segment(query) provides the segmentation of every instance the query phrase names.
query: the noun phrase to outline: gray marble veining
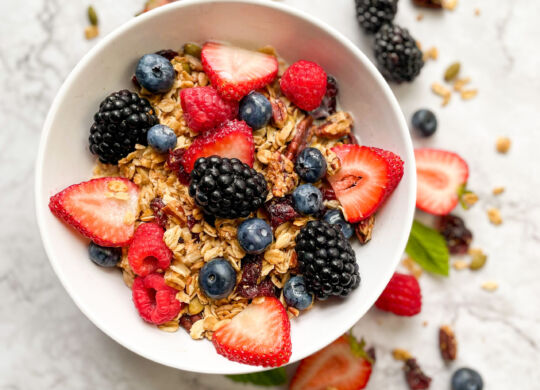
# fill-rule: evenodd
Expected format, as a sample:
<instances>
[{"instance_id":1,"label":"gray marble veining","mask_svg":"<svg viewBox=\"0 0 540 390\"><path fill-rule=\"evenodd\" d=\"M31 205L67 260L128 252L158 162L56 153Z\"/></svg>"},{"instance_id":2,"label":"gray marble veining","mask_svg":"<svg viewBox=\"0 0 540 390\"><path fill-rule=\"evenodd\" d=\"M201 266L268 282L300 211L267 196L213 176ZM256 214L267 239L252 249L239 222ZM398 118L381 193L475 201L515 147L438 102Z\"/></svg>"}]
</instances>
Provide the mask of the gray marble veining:
<instances>
[{"instance_id":1,"label":"gray marble veining","mask_svg":"<svg viewBox=\"0 0 540 390\"><path fill-rule=\"evenodd\" d=\"M538 364L540 356L540 262L540 197L538 96L540 91L540 54L533 40L540 34L536 16L540 14L540 3L535 0L461 1L455 12L418 11L406 0L401 0L397 23L407 26L424 47L436 46L441 54L438 60L428 62L418 82L393 87L407 117L420 106L435 109L441 125L436 136L429 140L414 139L416 145L438 147L457 151L470 163L471 175L469 183L482 200L468 212L461 211L475 234L474 245L483 248L489 255L487 266L477 273L453 271L448 279L426 276L420 278L425 302L422 313L413 319L400 318L372 309L353 329L376 347L378 360L368 389L406 389L399 363L393 360L389 351L396 347L406 348L415 355L426 372L434 378L432 389L447 389L452 370L461 365L476 367L483 375L488 389L537 389L540 383ZM34 161L42 124L53 97L72 67L96 41L84 40L86 1L37 0L5 2L0 20L0 215L0 298L0 389L200 389L232 389L241 387L218 376L187 373L154 364L124 349L95 328L72 303L50 268L39 239L34 216L33 201ZM330 23L370 54L369 41L356 27L353 0L289 0L284 1ZM430 92L430 83L440 79L446 65L456 60L462 61L463 74L470 76L480 95L467 103L455 96L448 107L440 109L440 99ZM101 37L134 16L144 1L116 0L93 0L100 17ZM438 325L450 322L458 335L459 361L448 367L441 361L436 343ZM494 140L499 135L509 135L513 142L510 153L504 156L494 153ZM491 205L501 208L504 223L498 228L490 224L485 213ZM494 294L483 291L479 285L486 280L498 281L500 287ZM491 196L491 188L504 185L507 191L499 197ZM415 21L419 12L425 14L423 21ZM480 17L473 14L476 7L481 9Z\"/></svg>"}]
</instances>

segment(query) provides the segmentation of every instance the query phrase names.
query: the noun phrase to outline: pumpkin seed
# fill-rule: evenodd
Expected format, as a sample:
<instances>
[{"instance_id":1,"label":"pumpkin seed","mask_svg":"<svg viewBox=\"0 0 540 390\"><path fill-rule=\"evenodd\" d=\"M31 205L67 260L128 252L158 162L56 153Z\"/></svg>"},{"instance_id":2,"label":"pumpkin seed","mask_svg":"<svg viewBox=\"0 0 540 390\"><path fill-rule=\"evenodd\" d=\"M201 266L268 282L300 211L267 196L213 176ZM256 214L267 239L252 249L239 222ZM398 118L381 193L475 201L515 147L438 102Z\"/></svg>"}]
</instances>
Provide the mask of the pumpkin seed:
<instances>
[{"instance_id":1,"label":"pumpkin seed","mask_svg":"<svg viewBox=\"0 0 540 390\"><path fill-rule=\"evenodd\" d=\"M454 79L459 73L460 69L460 62L456 62L447 67L444 76L445 81L450 81Z\"/></svg>"},{"instance_id":2,"label":"pumpkin seed","mask_svg":"<svg viewBox=\"0 0 540 390\"><path fill-rule=\"evenodd\" d=\"M184 54L186 54L190 55L199 59L201 58L201 50L202 50L200 46L194 43L186 43L183 48Z\"/></svg>"},{"instance_id":3,"label":"pumpkin seed","mask_svg":"<svg viewBox=\"0 0 540 390\"><path fill-rule=\"evenodd\" d=\"M472 270L478 270L484 267L485 264L487 260L487 256L484 254L482 250L478 249L471 249L470 248L469 253L471 256L471 261L468 267Z\"/></svg>"},{"instance_id":4,"label":"pumpkin seed","mask_svg":"<svg viewBox=\"0 0 540 390\"><path fill-rule=\"evenodd\" d=\"M189 304L188 311L190 315L195 315L200 313L204 308L203 306L197 297L195 297L195 298L191 300Z\"/></svg>"},{"instance_id":5,"label":"pumpkin seed","mask_svg":"<svg viewBox=\"0 0 540 390\"><path fill-rule=\"evenodd\" d=\"M183 63L182 64L182 69L189 74L190 72L191 74L191 68L189 64L185 62Z\"/></svg>"},{"instance_id":6,"label":"pumpkin seed","mask_svg":"<svg viewBox=\"0 0 540 390\"><path fill-rule=\"evenodd\" d=\"M95 10L91 4L88 8L87 12L88 18L89 21L92 26L97 26L98 24L98 18Z\"/></svg>"}]
</instances>

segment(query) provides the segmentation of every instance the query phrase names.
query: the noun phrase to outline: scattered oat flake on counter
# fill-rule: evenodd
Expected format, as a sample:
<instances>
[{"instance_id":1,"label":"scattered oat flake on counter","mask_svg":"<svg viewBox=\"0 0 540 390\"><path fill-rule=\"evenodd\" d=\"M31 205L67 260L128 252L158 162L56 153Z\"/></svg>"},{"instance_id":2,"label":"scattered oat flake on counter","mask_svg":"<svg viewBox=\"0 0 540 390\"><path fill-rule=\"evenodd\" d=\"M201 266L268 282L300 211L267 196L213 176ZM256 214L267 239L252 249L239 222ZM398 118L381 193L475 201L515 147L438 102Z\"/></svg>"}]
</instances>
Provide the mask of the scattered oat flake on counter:
<instances>
[{"instance_id":1,"label":"scattered oat flake on counter","mask_svg":"<svg viewBox=\"0 0 540 390\"><path fill-rule=\"evenodd\" d=\"M489 219L491 223L495 225L499 225L502 224L502 218L499 209L495 208L491 208L487 210L487 214Z\"/></svg>"},{"instance_id":2,"label":"scattered oat flake on counter","mask_svg":"<svg viewBox=\"0 0 540 390\"><path fill-rule=\"evenodd\" d=\"M456 260L452 262L452 267L457 270L461 270L465 269L469 267L469 263L467 261L463 260Z\"/></svg>"},{"instance_id":3,"label":"scattered oat flake on counter","mask_svg":"<svg viewBox=\"0 0 540 390\"><path fill-rule=\"evenodd\" d=\"M470 100L477 96L478 92L478 90L476 89L472 89L468 90L462 90L460 93L462 99L465 100Z\"/></svg>"},{"instance_id":4,"label":"scattered oat flake on counter","mask_svg":"<svg viewBox=\"0 0 540 390\"><path fill-rule=\"evenodd\" d=\"M464 78L459 78L453 83L453 87L454 91L459 92L461 92L466 84L470 83L471 80L470 77L466 77Z\"/></svg>"},{"instance_id":5,"label":"scattered oat flake on counter","mask_svg":"<svg viewBox=\"0 0 540 390\"><path fill-rule=\"evenodd\" d=\"M481 288L489 292L493 292L497 290L499 285L498 284L497 282L493 281L487 281L483 283L482 282Z\"/></svg>"},{"instance_id":6,"label":"scattered oat flake on counter","mask_svg":"<svg viewBox=\"0 0 540 390\"><path fill-rule=\"evenodd\" d=\"M423 13L419 13L416 18L417 21L419 21L423 20L424 16L424 15Z\"/></svg>"},{"instance_id":7,"label":"scattered oat flake on counter","mask_svg":"<svg viewBox=\"0 0 540 390\"><path fill-rule=\"evenodd\" d=\"M394 359L400 361L407 361L407 360L412 358L412 356L407 350L399 348L397 348L392 350L392 354Z\"/></svg>"},{"instance_id":8,"label":"scattered oat flake on counter","mask_svg":"<svg viewBox=\"0 0 540 390\"><path fill-rule=\"evenodd\" d=\"M493 195L498 195L502 194L505 190L505 188L503 187L495 187L492 191Z\"/></svg>"},{"instance_id":9,"label":"scattered oat flake on counter","mask_svg":"<svg viewBox=\"0 0 540 390\"><path fill-rule=\"evenodd\" d=\"M468 193L463 194L461 198L462 202L463 202L467 209L474 205L479 199L478 197L475 193L471 192L466 192Z\"/></svg>"},{"instance_id":10,"label":"scattered oat flake on counter","mask_svg":"<svg viewBox=\"0 0 540 390\"><path fill-rule=\"evenodd\" d=\"M423 52L423 60L426 61L430 59L433 60L437 60L439 55L438 50L436 47L431 47L431 48Z\"/></svg>"},{"instance_id":11,"label":"scattered oat flake on counter","mask_svg":"<svg viewBox=\"0 0 540 390\"><path fill-rule=\"evenodd\" d=\"M498 153L504 154L508 152L510 148L511 144L511 140L507 137L498 137L496 141L496 149Z\"/></svg>"},{"instance_id":12,"label":"scattered oat flake on counter","mask_svg":"<svg viewBox=\"0 0 540 390\"><path fill-rule=\"evenodd\" d=\"M458 0L442 0L442 7L447 10L453 11L457 6L458 2Z\"/></svg>"},{"instance_id":13,"label":"scattered oat flake on counter","mask_svg":"<svg viewBox=\"0 0 540 390\"><path fill-rule=\"evenodd\" d=\"M449 102L451 97L451 91L447 88L441 84L437 82L434 82L431 86L432 91L439 96L443 98L442 106L446 106Z\"/></svg>"},{"instance_id":14,"label":"scattered oat flake on counter","mask_svg":"<svg viewBox=\"0 0 540 390\"><path fill-rule=\"evenodd\" d=\"M478 8L476 8L474 12L475 17L476 16L480 16L481 12L482 11Z\"/></svg>"},{"instance_id":15,"label":"scattered oat flake on counter","mask_svg":"<svg viewBox=\"0 0 540 390\"><path fill-rule=\"evenodd\" d=\"M422 269L414 260L409 257L406 258L402 260L402 264L414 277L418 279L423 273Z\"/></svg>"},{"instance_id":16,"label":"scattered oat flake on counter","mask_svg":"<svg viewBox=\"0 0 540 390\"><path fill-rule=\"evenodd\" d=\"M85 37L88 40L90 40L98 36L99 34L99 30L97 26L91 25L87 27L86 27L84 31Z\"/></svg>"}]
</instances>

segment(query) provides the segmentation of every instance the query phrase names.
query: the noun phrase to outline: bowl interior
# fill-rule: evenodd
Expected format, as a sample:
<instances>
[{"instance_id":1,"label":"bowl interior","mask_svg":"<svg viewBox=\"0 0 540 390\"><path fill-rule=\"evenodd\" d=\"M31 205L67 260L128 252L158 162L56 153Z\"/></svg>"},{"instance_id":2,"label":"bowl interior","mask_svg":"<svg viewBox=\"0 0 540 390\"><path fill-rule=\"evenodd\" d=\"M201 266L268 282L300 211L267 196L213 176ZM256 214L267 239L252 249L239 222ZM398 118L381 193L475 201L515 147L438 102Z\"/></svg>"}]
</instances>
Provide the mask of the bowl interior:
<instances>
[{"instance_id":1,"label":"bowl interior","mask_svg":"<svg viewBox=\"0 0 540 390\"><path fill-rule=\"evenodd\" d=\"M186 41L202 42L211 39L230 42L250 49L272 44L289 63L301 58L316 61L329 73L337 77L340 87L339 101L343 108L353 113L355 120L355 132L363 144L381 147L399 154L405 162L405 177L385 206L378 214L372 241L364 247L354 243L362 279L361 287L345 300L318 304L312 310L292 321L293 352L291 362L297 361L323 347L349 329L369 308L387 283L403 251L411 224L415 200L415 178L412 146L404 120L390 89L363 54L340 35L311 18L277 4L240 1L182 1L136 18L105 38L79 63L63 85L52 106L44 128L37 164L36 198L38 219L45 247L52 265L64 286L81 310L103 331L122 345L147 358L166 365L192 371L210 373L237 373L259 371L261 367L252 367L231 362L217 354L209 341L193 341L184 330L171 334L160 331L140 319L131 301L131 294L116 270L104 270L93 265L87 258L87 241L54 217L49 211L47 205L50 196L71 184L87 180L91 177L94 160L87 150L88 129L100 101L110 92L132 87L130 80L137 60L144 54L167 48L178 48Z\"/></svg>"}]
</instances>

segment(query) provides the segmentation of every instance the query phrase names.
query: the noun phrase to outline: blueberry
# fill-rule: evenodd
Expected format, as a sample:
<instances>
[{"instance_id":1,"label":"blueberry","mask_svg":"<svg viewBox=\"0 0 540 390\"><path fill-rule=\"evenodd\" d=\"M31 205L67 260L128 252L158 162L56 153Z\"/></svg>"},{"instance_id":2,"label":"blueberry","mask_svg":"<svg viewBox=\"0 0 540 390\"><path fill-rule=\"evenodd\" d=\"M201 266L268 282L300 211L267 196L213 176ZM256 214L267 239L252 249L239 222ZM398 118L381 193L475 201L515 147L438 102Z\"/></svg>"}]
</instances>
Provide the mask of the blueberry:
<instances>
[{"instance_id":1,"label":"blueberry","mask_svg":"<svg viewBox=\"0 0 540 390\"><path fill-rule=\"evenodd\" d=\"M237 238L241 247L249 254L261 254L272 242L273 236L271 228L264 220L257 218L251 218L242 222L239 226L237 232Z\"/></svg>"},{"instance_id":2,"label":"blueberry","mask_svg":"<svg viewBox=\"0 0 540 390\"><path fill-rule=\"evenodd\" d=\"M251 92L240 101L239 108L239 116L241 120L243 120L254 130L260 129L266 125L272 116L272 107L270 102L263 94L256 92Z\"/></svg>"},{"instance_id":3,"label":"blueberry","mask_svg":"<svg viewBox=\"0 0 540 390\"><path fill-rule=\"evenodd\" d=\"M177 141L177 137L173 130L165 125L158 124L153 126L148 130L147 134L147 138L148 144L157 150L163 153L173 149L176 145Z\"/></svg>"},{"instance_id":4,"label":"blueberry","mask_svg":"<svg viewBox=\"0 0 540 390\"><path fill-rule=\"evenodd\" d=\"M199 286L208 297L214 299L221 299L227 297L234 289L236 282L236 272L228 261L223 258L215 258L204 265L199 272Z\"/></svg>"},{"instance_id":5,"label":"blueberry","mask_svg":"<svg viewBox=\"0 0 540 390\"><path fill-rule=\"evenodd\" d=\"M339 210L330 210L325 213L323 219L327 222L333 225L337 225L341 230L343 234L347 239L351 238L354 233L354 229L353 225L346 221L341 211Z\"/></svg>"},{"instance_id":6,"label":"blueberry","mask_svg":"<svg viewBox=\"0 0 540 390\"><path fill-rule=\"evenodd\" d=\"M321 152L317 149L312 147L304 148L297 157L295 165L295 169L298 175L304 180L311 183L318 181L326 174L327 164Z\"/></svg>"},{"instance_id":7,"label":"blueberry","mask_svg":"<svg viewBox=\"0 0 540 390\"><path fill-rule=\"evenodd\" d=\"M88 249L90 259L96 264L103 267L112 267L116 266L121 259L122 253L122 249L114 247L103 247L91 242Z\"/></svg>"},{"instance_id":8,"label":"blueberry","mask_svg":"<svg viewBox=\"0 0 540 390\"><path fill-rule=\"evenodd\" d=\"M419 132L420 135L424 137L428 137L434 134L437 128L437 119L434 113L427 109L420 109L415 112L412 117L412 125L415 130Z\"/></svg>"},{"instance_id":9,"label":"blueberry","mask_svg":"<svg viewBox=\"0 0 540 390\"><path fill-rule=\"evenodd\" d=\"M467 368L459 368L453 375L451 381L452 386L452 390L483 390L483 381L479 373L474 370Z\"/></svg>"},{"instance_id":10,"label":"blueberry","mask_svg":"<svg viewBox=\"0 0 540 390\"><path fill-rule=\"evenodd\" d=\"M153 93L163 93L170 90L175 80L175 72L171 63L163 56L156 54L146 54L141 58L137 64L135 72L135 76L139 84L150 92Z\"/></svg>"},{"instance_id":11,"label":"blueberry","mask_svg":"<svg viewBox=\"0 0 540 390\"><path fill-rule=\"evenodd\" d=\"M323 205L323 199L320 190L311 184L303 184L295 189L292 195L293 196L294 208L300 213L306 215L313 214L321 210Z\"/></svg>"},{"instance_id":12,"label":"blueberry","mask_svg":"<svg viewBox=\"0 0 540 390\"><path fill-rule=\"evenodd\" d=\"M307 291L304 279L302 276L292 276L286 283L283 288L283 292L284 298L288 306L292 306L299 310L305 310L312 304L313 300L313 295L307 292Z\"/></svg>"}]
</instances>

